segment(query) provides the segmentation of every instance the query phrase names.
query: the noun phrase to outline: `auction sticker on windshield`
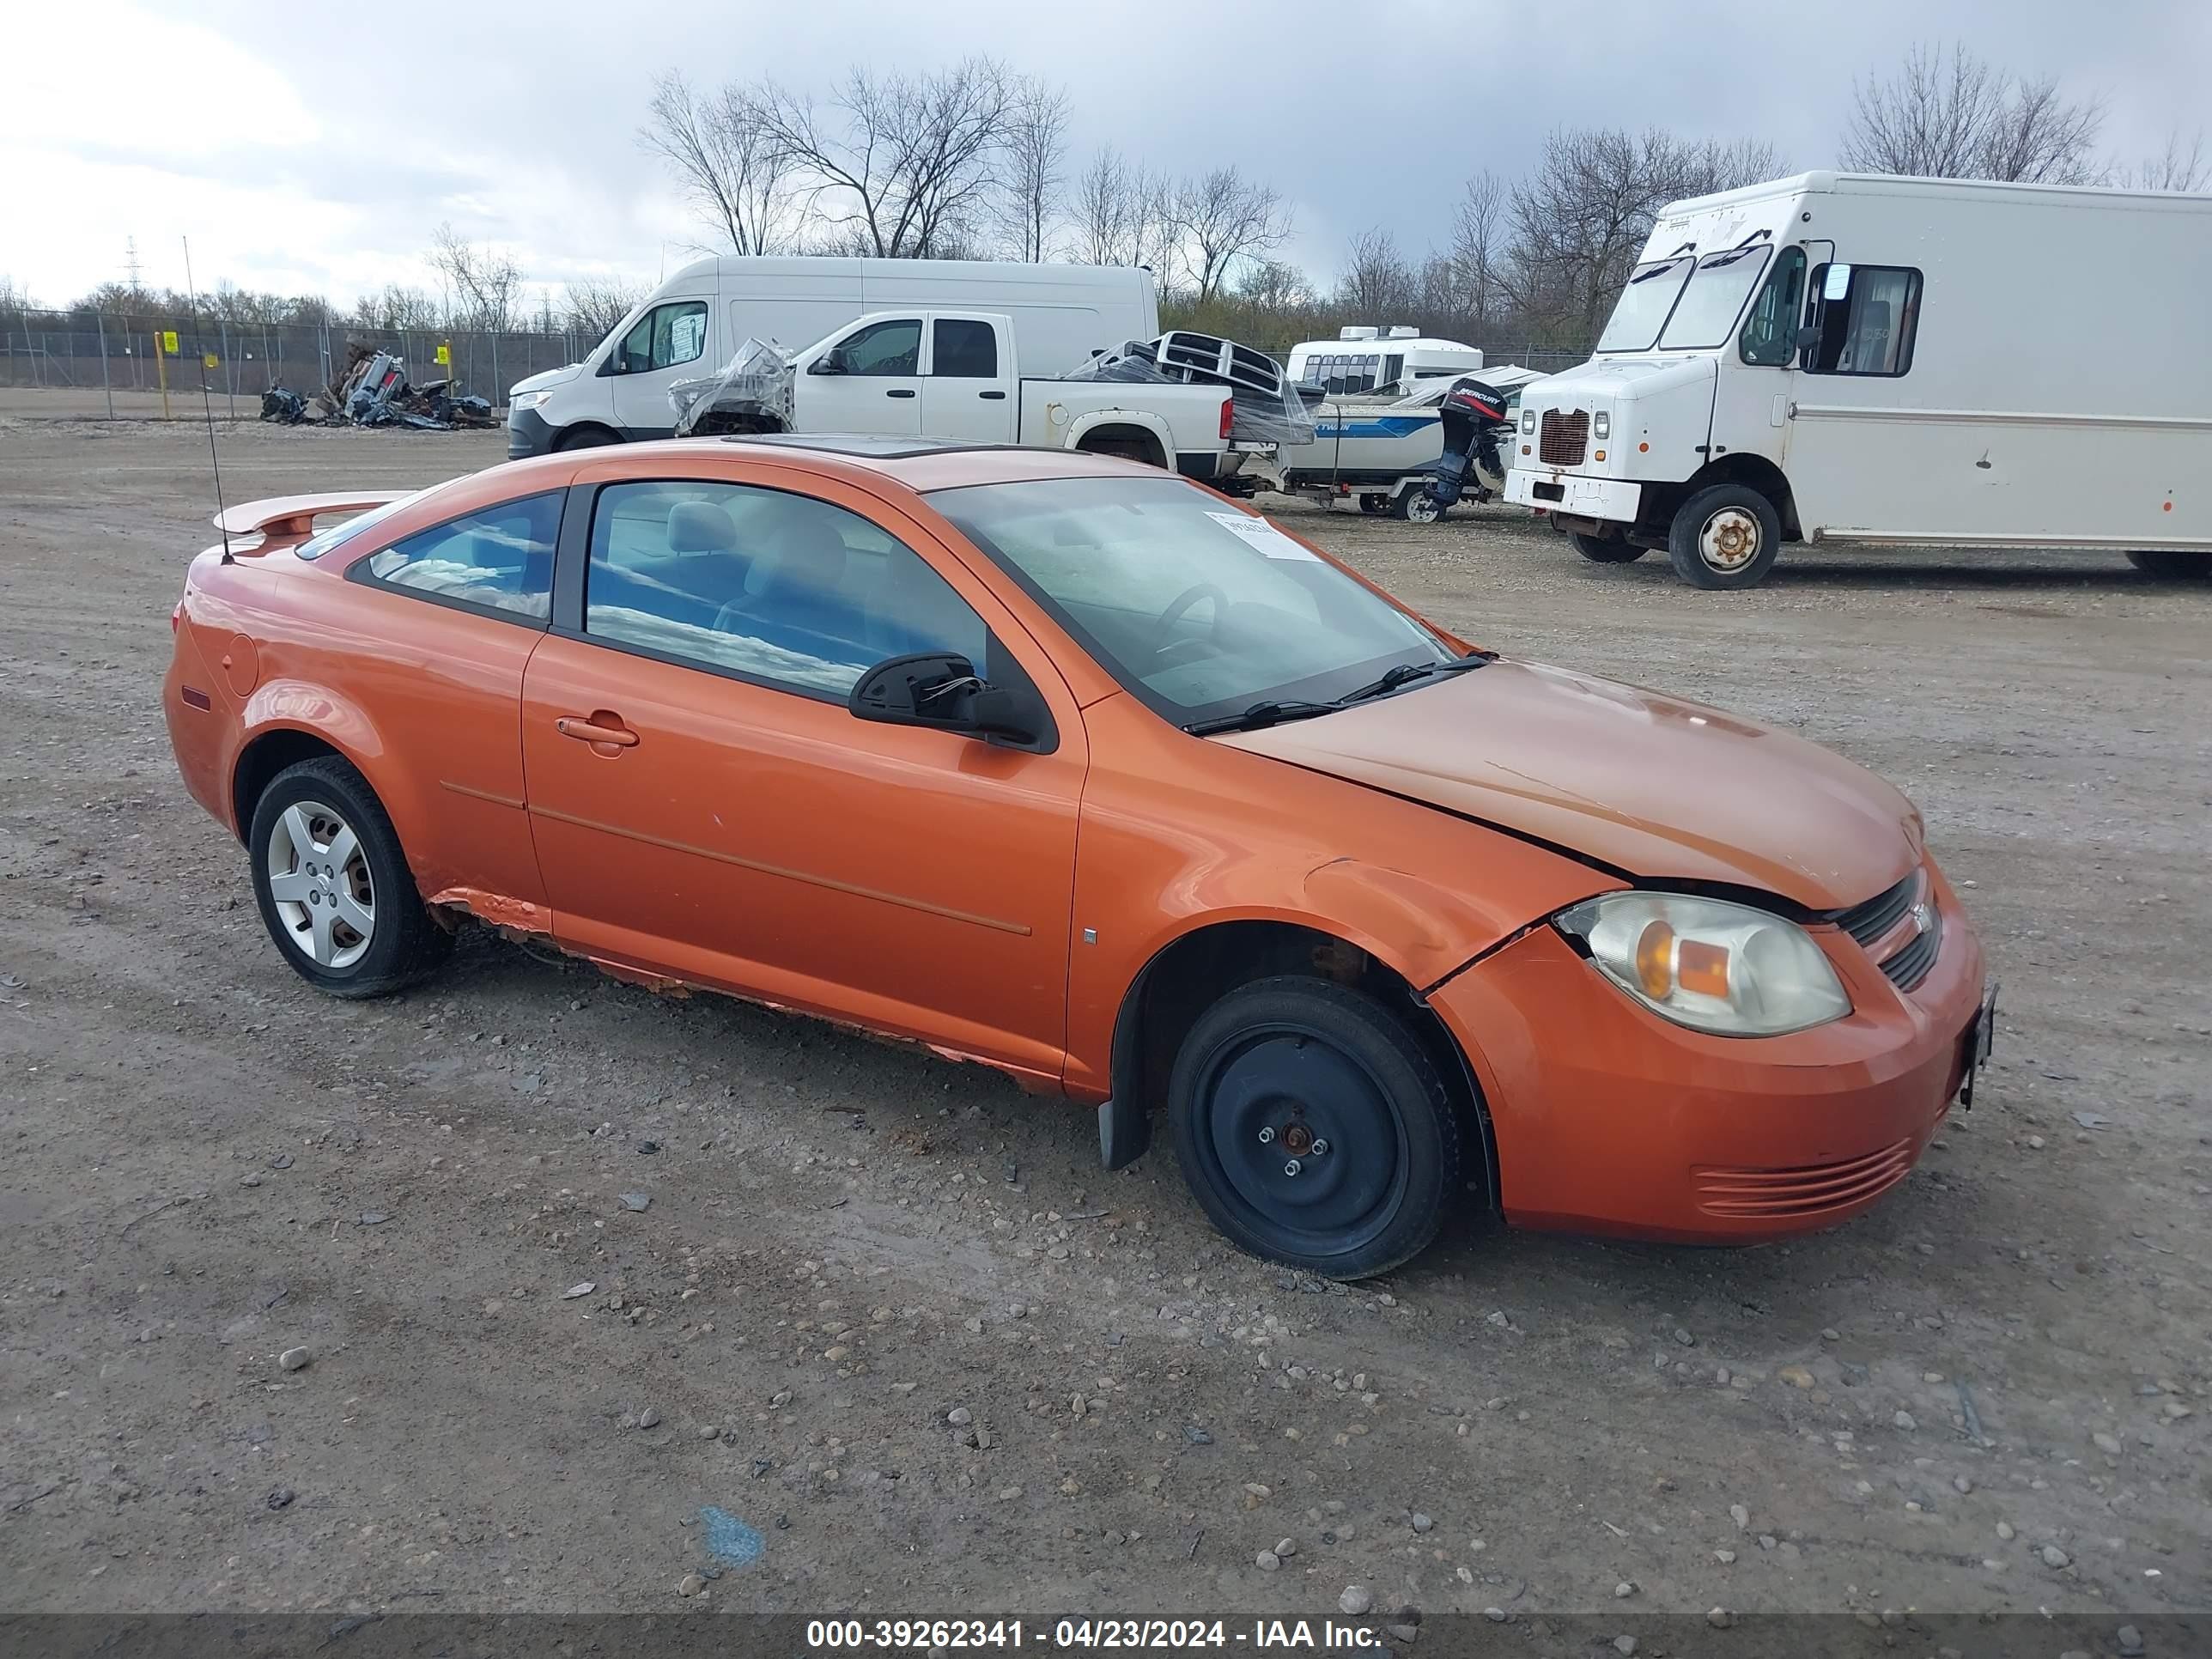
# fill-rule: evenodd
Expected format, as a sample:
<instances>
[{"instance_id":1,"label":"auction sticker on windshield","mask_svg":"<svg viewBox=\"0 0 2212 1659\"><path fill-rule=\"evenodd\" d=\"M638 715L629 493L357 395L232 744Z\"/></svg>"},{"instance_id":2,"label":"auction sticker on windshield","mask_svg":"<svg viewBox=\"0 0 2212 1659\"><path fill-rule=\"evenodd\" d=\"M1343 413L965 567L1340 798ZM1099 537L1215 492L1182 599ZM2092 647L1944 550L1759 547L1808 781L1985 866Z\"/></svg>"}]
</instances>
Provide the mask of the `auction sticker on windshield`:
<instances>
[{"instance_id":1,"label":"auction sticker on windshield","mask_svg":"<svg viewBox=\"0 0 2212 1659\"><path fill-rule=\"evenodd\" d=\"M1317 556L1280 532L1268 520L1240 513L1208 511L1206 515L1268 558L1282 560L1317 562Z\"/></svg>"}]
</instances>

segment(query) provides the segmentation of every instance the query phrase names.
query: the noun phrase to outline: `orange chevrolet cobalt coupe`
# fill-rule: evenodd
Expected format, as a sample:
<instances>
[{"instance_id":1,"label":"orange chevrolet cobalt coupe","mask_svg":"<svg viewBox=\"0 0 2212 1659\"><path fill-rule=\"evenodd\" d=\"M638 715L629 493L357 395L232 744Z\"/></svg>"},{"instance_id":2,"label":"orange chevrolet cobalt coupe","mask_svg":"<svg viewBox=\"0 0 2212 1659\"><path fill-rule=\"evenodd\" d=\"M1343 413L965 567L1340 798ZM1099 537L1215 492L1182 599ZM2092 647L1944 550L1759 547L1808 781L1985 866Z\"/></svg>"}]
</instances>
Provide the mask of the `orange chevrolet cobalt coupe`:
<instances>
[{"instance_id":1,"label":"orange chevrolet cobalt coupe","mask_svg":"<svg viewBox=\"0 0 2212 1659\"><path fill-rule=\"evenodd\" d=\"M1219 1229L1248 1251L1341 1279L1380 1273L1422 1250L1466 1192L1515 1224L1697 1242L1749 1242L1816 1228L1860 1212L1905 1175L1987 1051L1993 1008L1979 947L1906 799L1857 767L1798 739L1692 703L1475 649L1267 521L1194 484L1131 463L1072 453L825 437L647 443L510 464L414 495L294 496L229 511L234 545L198 556L179 607L164 711L190 793L246 843L258 908L285 961L336 996L389 994L434 967L464 915L550 941L626 977L705 987L913 1039L1095 1106L1108 1167L1138 1158L1163 1113L1188 1184Z\"/></svg>"}]
</instances>

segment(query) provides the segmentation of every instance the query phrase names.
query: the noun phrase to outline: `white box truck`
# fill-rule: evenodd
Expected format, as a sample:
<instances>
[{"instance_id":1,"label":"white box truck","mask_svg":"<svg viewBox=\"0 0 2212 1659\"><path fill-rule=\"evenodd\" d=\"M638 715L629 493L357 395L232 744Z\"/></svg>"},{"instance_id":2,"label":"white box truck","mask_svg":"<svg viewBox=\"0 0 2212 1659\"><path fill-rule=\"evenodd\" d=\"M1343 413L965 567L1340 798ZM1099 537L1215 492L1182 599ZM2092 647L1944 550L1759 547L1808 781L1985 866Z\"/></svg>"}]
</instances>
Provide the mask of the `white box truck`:
<instances>
[{"instance_id":1,"label":"white box truck","mask_svg":"<svg viewBox=\"0 0 2212 1659\"><path fill-rule=\"evenodd\" d=\"M898 308L981 309L1012 317L1030 374L1060 374L1131 340L1152 338L1160 332L1153 278L1144 268L821 257L720 257L696 260L667 278L579 363L538 374L515 384L508 395L509 458L540 454L558 448L670 436L675 418L668 392L673 381L713 373L749 337L773 342L791 351L816 343L864 315Z\"/></svg>"},{"instance_id":2,"label":"white box truck","mask_svg":"<svg viewBox=\"0 0 2212 1659\"><path fill-rule=\"evenodd\" d=\"M1504 497L1549 513L1591 561L1623 563L1663 547L1683 580L1713 590L1755 586L1785 543L2113 549L2156 575L2212 576L2212 196L1815 173L1672 204L1662 212L1588 363L1525 388Z\"/></svg>"}]
</instances>

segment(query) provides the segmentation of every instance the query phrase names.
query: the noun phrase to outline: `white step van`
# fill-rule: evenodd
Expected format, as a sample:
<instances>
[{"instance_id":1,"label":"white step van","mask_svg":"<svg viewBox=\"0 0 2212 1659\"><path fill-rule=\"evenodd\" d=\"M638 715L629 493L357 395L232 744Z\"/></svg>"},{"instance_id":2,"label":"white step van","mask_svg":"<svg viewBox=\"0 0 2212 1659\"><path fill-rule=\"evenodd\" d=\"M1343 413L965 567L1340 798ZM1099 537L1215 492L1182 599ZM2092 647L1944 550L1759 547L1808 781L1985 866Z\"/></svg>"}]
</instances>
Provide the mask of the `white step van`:
<instances>
[{"instance_id":1,"label":"white step van","mask_svg":"<svg viewBox=\"0 0 2212 1659\"><path fill-rule=\"evenodd\" d=\"M985 311L1011 318L1026 373L1057 374L1131 340L1152 339L1160 332L1152 273L1139 267L817 257L720 257L696 261L671 276L580 362L518 381L509 392L508 455L516 459L564 448L671 436L675 417L668 391L672 381L713 374L750 337L793 350L817 342L862 315L891 309Z\"/></svg>"},{"instance_id":2,"label":"white step van","mask_svg":"<svg viewBox=\"0 0 2212 1659\"><path fill-rule=\"evenodd\" d=\"M1672 204L1662 212L1588 363L1525 389L1505 498L1548 513L1593 562L1622 563L1662 547L1684 581L1731 590L1759 583L1784 542L2113 549L2155 574L2212 576L2212 196L1815 173Z\"/></svg>"}]
</instances>

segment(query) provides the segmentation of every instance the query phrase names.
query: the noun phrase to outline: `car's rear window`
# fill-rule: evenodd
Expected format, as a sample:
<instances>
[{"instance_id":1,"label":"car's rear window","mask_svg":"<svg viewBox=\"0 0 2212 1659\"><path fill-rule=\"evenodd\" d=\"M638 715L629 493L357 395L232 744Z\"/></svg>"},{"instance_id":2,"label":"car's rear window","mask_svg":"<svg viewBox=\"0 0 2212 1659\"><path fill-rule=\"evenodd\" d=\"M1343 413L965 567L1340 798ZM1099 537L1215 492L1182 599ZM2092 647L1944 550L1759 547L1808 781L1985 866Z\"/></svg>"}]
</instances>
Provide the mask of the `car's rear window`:
<instances>
[{"instance_id":1,"label":"car's rear window","mask_svg":"<svg viewBox=\"0 0 2212 1659\"><path fill-rule=\"evenodd\" d=\"M416 497L410 494L347 519L319 532L298 545L295 551L295 557L312 561L369 529L410 503Z\"/></svg>"}]
</instances>

